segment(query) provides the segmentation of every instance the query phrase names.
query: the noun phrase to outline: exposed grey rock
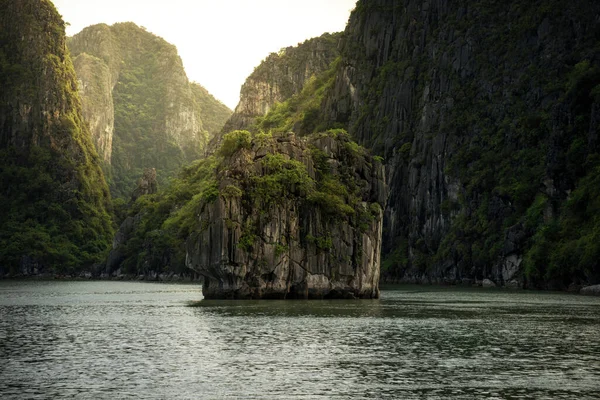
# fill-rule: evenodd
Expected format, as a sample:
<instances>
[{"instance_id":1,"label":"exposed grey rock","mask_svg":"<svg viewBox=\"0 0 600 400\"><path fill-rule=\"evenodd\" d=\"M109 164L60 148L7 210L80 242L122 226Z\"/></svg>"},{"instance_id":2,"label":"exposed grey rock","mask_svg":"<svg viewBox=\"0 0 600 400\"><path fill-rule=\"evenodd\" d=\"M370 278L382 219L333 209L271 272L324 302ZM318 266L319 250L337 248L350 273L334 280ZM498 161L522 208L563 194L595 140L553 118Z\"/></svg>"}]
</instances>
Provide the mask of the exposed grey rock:
<instances>
[{"instance_id":1,"label":"exposed grey rock","mask_svg":"<svg viewBox=\"0 0 600 400\"><path fill-rule=\"evenodd\" d=\"M520 256L513 254L513 255L506 257L502 266L502 271L501 273L502 281L507 282L512 281L516 277L520 275L521 270L520 266L521 266L523 260Z\"/></svg>"},{"instance_id":2,"label":"exposed grey rock","mask_svg":"<svg viewBox=\"0 0 600 400\"><path fill-rule=\"evenodd\" d=\"M489 288L498 286L494 283L494 282L488 279L484 279L482 282L482 287Z\"/></svg>"},{"instance_id":3,"label":"exposed grey rock","mask_svg":"<svg viewBox=\"0 0 600 400\"><path fill-rule=\"evenodd\" d=\"M107 164L111 164L112 152L112 146L114 130L114 106L112 92L115 84L109 68L102 60L86 53L82 53L73 59L74 66L77 72L79 93L82 99L82 113L85 121L89 124L93 142L100 157Z\"/></svg>"},{"instance_id":4,"label":"exposed grey rock","mask_svg":"<svg viewBox=\"0 0 600 400\"><path fill-rule=\"evenodd\" d=\"M512 280L508 282L506 282L505 286L510 289L517 289L522 288L522 283L517 280Z\"/></svg>"},{"instance_id":5,"label":"exposed grey rock","mask_svg":"<svg viewBox=\"0 0 600 400\"><path fill-rule=\"evenodd\" d=\"M600 285L592 285L594 286L589 286L585 287L580 290L580 294L584 295L599 296L600 296Z\"/></svg>"},{"instance_id":6,"label":"exposed grey rock","mask_svg":"<svg viewBox=\"0 0 600 400\"><path fill-rule=\"evenodd\" d=\"M311 78L327 70L339 54L338 46L341 35L327 33L319 37L310 39L294 47L290 46L277 53L270 54L254 71L247 79L241 89L239 102L235 110L223 128L221 134L215 136L209 146L211 151L217 149L221 142L224 134L234 130L247 129L253 124L256 118L266 115L277 103L282 103L294 95L300 93Z\"/></svg>"},{"instance_id":7,"label":"exposed grey rock","mask_svg":"<svg viewBox=\"0 0 600 400\"><path fill-rule=\"evenodd\" d=\"M133 192L131 198L132 203L136 201L140 197L144 195L152 194L156 193L158 189L157 174L155 168L146 168L143 175L138 182L137 188Z\"/></svg>"},{"instance_id":8,"label":"exposed grey rock","mask_svg":"<svg viewBox=\"0 0 600 400\"><path fill-rule=\"evenodd\" d=\"M370 207L376 214L359 228L348 215L333 215L324 208L307 200L307 193L291 184L288 194L268 203L253 194L256 177L262 177L270 173L261 161L261 145L255 142L250 150L241 150L228 160L218 176L221 194L217 199L203 205L199 214L198 228L187 241L187 266L204 277L203 294L206 299L233 298L375 298L379 296L380 257L383 211L386 198L386 190L382 164L366 155L349 158L347 151L347 139L325 136L301 139L290 134L276 137L267 144L270 154L279 154L303 164L311 180L318 179L314 160L310 151L311 145L320 150L328 159L331 170L344 171L360 188L361 203L357 207L367 207L375 203L379 205ZM224 189L234 184L244 192L241 196L227 196Z\"/></svg>"}]
</instances>

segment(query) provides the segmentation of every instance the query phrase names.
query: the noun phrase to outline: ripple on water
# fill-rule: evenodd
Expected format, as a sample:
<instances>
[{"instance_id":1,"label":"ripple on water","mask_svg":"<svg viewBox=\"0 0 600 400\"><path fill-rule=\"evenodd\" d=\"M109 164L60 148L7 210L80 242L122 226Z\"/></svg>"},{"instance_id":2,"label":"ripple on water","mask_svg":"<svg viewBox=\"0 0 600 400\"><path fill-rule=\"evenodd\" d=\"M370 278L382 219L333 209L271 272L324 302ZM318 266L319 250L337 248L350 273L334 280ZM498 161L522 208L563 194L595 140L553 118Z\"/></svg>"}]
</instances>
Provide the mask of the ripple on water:
<instances>
[{"instance_id":1,"label":"ripple on water","mask_svg":"<svg viewBox=\"0 0 600 400\"><path fill-rule=\"evenodd\" d=\"M600 299L561 294L415 288L384 291L380 301L267 302L202 301L199 287L191 285L169 285L117 282L0 282L0 398L223 398L344 399L351 398L456 399L479 398L518 399L575 399L600 397L600 334Z\"/></svg>"}]
</instances>

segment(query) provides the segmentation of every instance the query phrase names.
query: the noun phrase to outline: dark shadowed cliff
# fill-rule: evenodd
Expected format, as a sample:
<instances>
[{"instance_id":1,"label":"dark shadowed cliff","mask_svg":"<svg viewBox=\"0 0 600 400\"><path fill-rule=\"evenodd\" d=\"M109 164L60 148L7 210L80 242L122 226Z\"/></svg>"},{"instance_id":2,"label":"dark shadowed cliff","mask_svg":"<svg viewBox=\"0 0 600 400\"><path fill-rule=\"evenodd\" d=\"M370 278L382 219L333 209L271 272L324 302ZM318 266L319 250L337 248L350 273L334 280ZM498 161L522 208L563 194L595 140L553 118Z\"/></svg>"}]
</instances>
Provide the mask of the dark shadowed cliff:
<instances>
[{"instance_id":1,"label":"dark shadowed cliff","mask_svg":"<svg viewBox=\"0 0 600 400\"><path fill-rule=\"evenodd\" d=\"M600 280L599 257L600 253L598 209L599 177L598 131L600 96L600 4L590 1L559 2L555 1L510 2L401 1L359 1L344 36L343 59L333 91L322 107L329 119L347 124L354 138L386 158L391 194L386 220L384 245L388 276L413 281L451 281L491 279L497 283L560 288Z\"/></svg>"},{"instance_id":2,"label":"dark shadowed cliff","mask_svg":"<svg viewBox=\"0 0 600 400\"><path fill-rule=\"evenodd\" d=\"M109 214L110 195L87 126L83 121L75 74L66 46L64 23L51 2L46 0L1 0L0 8L0 200L3 210L0 214L0 275L8 274L23 275L49 273L67 274L100 260L108 248L113 231Z\"/></svg>"},{"instance_id":3,"label":"dark shadowed cliff","mask_svg":"<svg viewBox=\"0 0 600 400\"><path fill-rule=\"evenodd\" d=\"M597 212L600 205L598 135L600 91L600 7L597 2L579 0L566 4L557 1L509 2L406 1L374 0L358 2L342 38L341 59L315 82L258 121L256 130L293 130L304 134L330 127L346 127L356 141L385 158L391 197L385 215L384 242L384 275L387 279L422 282L472 283L486 279L504 285L563 289L600 281L600 220Z\"/></svg>"}]
</instances>

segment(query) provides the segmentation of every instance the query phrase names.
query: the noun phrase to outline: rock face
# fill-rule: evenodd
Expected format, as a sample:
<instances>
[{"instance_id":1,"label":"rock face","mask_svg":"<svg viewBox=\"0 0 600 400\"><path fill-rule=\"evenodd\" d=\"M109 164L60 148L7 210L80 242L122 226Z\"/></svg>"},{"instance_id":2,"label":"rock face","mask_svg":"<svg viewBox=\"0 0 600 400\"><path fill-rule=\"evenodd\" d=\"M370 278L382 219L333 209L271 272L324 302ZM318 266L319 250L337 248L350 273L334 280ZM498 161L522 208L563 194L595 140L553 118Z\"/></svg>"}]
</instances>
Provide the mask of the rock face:
<instances>
[{"instance_id":1,"label":"rock face","mask_svg":"<svg viewBox=\"0 0 600 400\"><path fill-rule=\"evenodd\" d=\"M342 59L333 86L322 105L322 113L331 121L345 125L355 140L385 158L391 194L385 216L384 240L385 274L390 280L436 282L489 279L502 284L518 281L530 287L565 288L572 282L600 282L598 234L598 221L591 210L599 192L591 184L598 181L598 142L600 63L598 36L600 29L600 2L580 0L564 4L552 1L475 2L370 0L357 2L341 44Z\"/></svg>"},{"instance_id":2,"label":"rock face","mask_svg":"<svg viewBox=\"0 0 600 400\"><path fill-rule=\"evenodd\" d=\"M84 116L90 125L96 146L111 177L111 190L116 196L124 197L133 190L136 180L146 168L157 168L159 182L164 183L183 165L199 158L209 138L221 128L232 112L215 99L204 88L189 82L175 47L132 23L120 23L112 26L102 24L89 27L69 40L69 47L74 57L83 103ZM210 122L205 127L202 119L206 119Z\"/></svg>"},{"instance_id":3,"label":"rock face","mask_svg":"<svg viewBox=\"0 0 600 400\"><path fill-rule=\"evenodd\" d=\"M580 293L584 295L587 295L600 296L600 285L596 285L592 286L588 286L581 289Z\"/></svg>"},{"instance_id":4,"label":"rock face","mask_svg":"<svg viewBox=\"0 0 600 400\"><path fill-rule=\"evenodd\" d=\"M211 144L211 150L217 149L221 142L223 135L234 130L247 129L253 124L256 118L266 115L277 103L281 103L293 96L301 92L310 78L327 70L331 64L339 55L338 47L341 35L327 33L319 37L308 40L295 47L288 47L283 49L278 53L272 53L261 63L247 79L241 89L239 102L234 112L225 125L222 131Z\"/></svg>"},{"instance_id":5,"label":"rock face","mask_svg":"<svg viewBox=\"0 0 600 400\"><path fill-rule=\"evenodd\" d=\"M235 148L222 152L226 157L218 171L217 183L219 194L200 205L197 226L187 241L187 266L204 277L203 295L206 299L317 298L377 298L379 294L380 257L383 208L387 196L382 165L350 141L343 132L315 135L305 139L288 134L244 140L243 132L233 132L243 137L225 136L223 150L234 144Z\"/></svg>"},{"instance_id":6,"label":"rock face","mask_svg":"<svg viewBox=\"0 0 600 400\"><path fill-rule=\"evenodd\" d=\"M143 175L138 182L138 186L132 194L131 198L131 202L135 202L138 198L144 195L152 194L156 193L158 189L158 185L156 171L153 167L152 169L146 169Z\"/></svg>"},{"instance_id":7,"label":"rock face","mask_svg":"<svg viewBox=\"0 0 600 400\"><path fill-rule=\"evenodd\" d=\"M53 273L66 274L99 261L109 245L113 230L108 211L110 207L110 195L87 127L82 120L82 113L73 66L67 50L64 23L52 3L46 0L1 0L0 5L0 120L0 203L3 209L0 215L0 264L9 274L20 275Z\"/></svg>"},{"instance_id":8,"label":"rock face","mask_svg":"<svg viewBox=\"0 0 600 400\"><path fill-rule=\"evenodd\" d=\"M114 106L112 94L112 90L114 86L109 67L100 59L85 53L78 55L74 60L74 66L78 76L78 84L80 97L85 100L82 103L82 111L85 121L89 124L92 137L94 143L97 151L103 162L107 165L111 165L112 151L112 146L114 130Z\"/></svg>"},{"instance_id":9,"label":"rock face","mask_svg":"<svg viewBox=\"0 0 600 400\"><path fill-rule=\"evenodd\" d=\"M485 288L491 288L496 287L496 284L492 281L488 279L484 279L482 283L482 286Z\"/></svg>"}]
</instances>

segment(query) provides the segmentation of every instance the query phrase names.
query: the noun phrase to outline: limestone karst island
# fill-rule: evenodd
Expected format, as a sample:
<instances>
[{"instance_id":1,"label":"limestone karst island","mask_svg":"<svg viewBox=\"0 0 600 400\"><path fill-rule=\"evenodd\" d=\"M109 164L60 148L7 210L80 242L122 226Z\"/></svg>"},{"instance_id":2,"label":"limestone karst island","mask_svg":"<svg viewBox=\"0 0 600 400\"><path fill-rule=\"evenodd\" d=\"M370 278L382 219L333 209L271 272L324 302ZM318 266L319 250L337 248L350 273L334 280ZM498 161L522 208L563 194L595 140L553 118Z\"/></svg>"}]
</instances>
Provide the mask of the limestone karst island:
<instances>
[{"instance_id":1,"label":"limestone karst island","mask_svg":"<svg viewBox=\"0 0 600 400\"><path fill-rule=\"evenodd\" d=\"M589 0L476 1L438 0L240 1L182 1L0 0L0 366L0 398L294 398L571 399L600 397L600 338L600 33L600 2Z\"/></svg>"}]
</instances>

